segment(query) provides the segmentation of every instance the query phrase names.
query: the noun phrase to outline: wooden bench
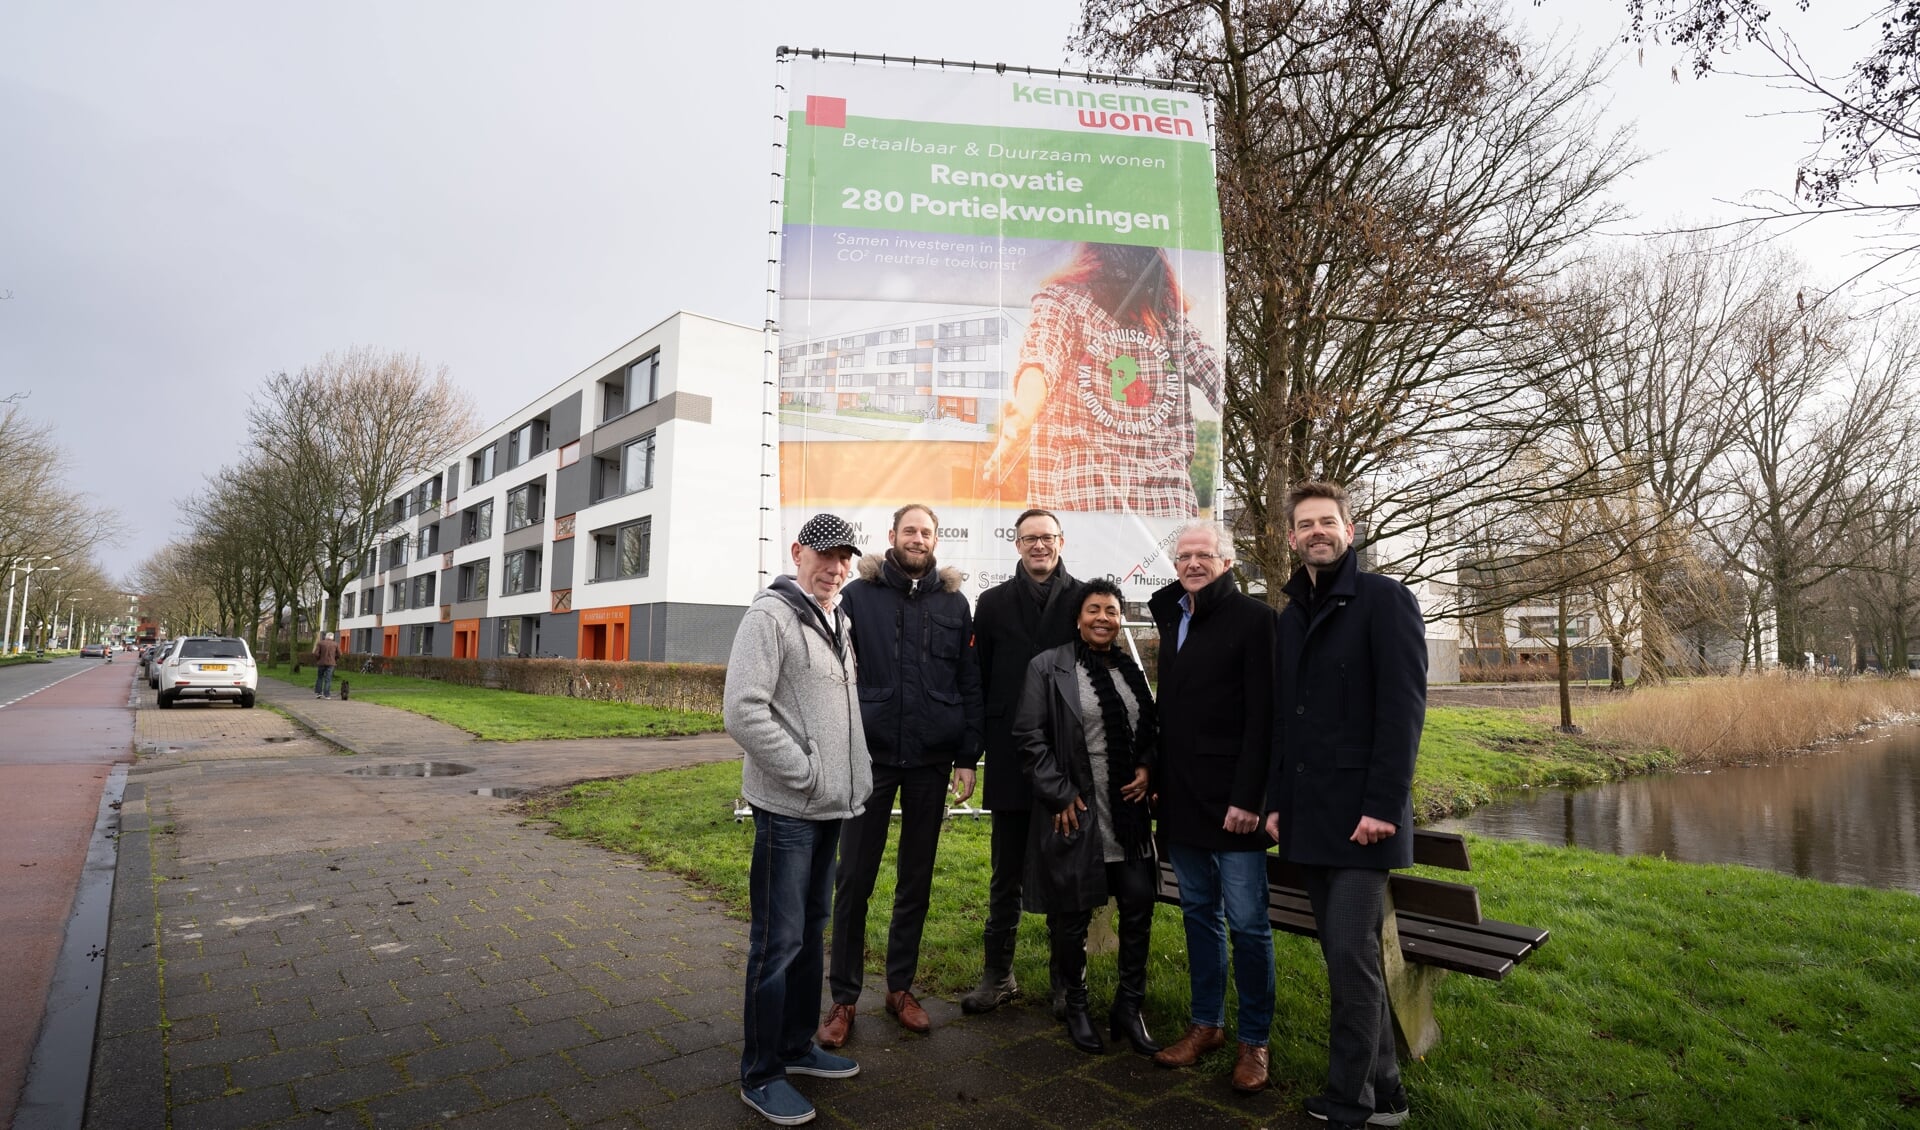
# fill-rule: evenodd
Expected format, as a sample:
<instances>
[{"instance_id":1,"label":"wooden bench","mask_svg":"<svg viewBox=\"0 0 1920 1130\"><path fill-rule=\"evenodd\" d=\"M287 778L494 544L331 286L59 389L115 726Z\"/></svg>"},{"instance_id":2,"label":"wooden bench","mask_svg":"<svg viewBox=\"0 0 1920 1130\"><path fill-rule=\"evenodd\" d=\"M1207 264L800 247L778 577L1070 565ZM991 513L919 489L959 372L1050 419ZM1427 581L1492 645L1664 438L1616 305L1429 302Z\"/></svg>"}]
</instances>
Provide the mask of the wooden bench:
<instances>
[{"instance_id":1,"label":"wooden bench","mask_svg":"<svg viewBox=\"0 0 1920 1130\"><path fill-rule=\"evenodd\" d=\"M1448 971L1498 981L1548 940L1549 931L1483 918L1477 889L1470 885L1395 873L1389 880L1389 911L1382 932L1382 949L1399 1045L1404 1056L1421 1057L1437 1043L1440 1033L1433 1011L1433 989ZM1267 857L1270 921L1275 929L1313 938L1318 934L1302 874L1295 865L1270 852ZM1471 869L1464 837L1457 834L1415 829L1414 859L1419 864L1466 872ZM1159 901L1179 905L1179 889L1164 849L1160 854Z\"/></svg>"}]
</instances>

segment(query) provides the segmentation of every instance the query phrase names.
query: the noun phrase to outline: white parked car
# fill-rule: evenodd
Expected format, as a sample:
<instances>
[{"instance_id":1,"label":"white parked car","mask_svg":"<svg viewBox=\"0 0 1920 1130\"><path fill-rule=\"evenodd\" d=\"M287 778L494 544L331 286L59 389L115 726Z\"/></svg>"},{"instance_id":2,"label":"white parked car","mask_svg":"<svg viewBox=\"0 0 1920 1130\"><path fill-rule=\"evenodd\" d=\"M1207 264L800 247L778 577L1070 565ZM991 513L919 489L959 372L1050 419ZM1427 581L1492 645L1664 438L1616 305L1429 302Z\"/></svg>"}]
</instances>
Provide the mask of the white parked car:
<instances>
[{"instance_id":1,"label":"white parked car","mask_svg":"<svg viewBox=\"0 0 1920 1130\"><path fill-rule=\"evenodd\" d=\"M255 706L257 687L257 669L246 641L232 637L184 637L157 666L158 707L168 709L183 698L236 701L243 709Z\"/></svg>"}]
</instances>

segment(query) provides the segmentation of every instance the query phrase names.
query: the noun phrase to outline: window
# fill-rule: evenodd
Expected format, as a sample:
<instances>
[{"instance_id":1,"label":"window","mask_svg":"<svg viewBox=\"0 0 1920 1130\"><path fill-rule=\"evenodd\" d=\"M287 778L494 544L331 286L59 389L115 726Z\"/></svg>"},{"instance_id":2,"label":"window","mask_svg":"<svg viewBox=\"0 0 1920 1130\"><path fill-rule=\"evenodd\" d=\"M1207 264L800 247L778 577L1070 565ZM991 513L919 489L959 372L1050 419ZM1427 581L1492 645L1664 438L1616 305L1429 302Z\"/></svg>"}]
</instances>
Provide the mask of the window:
<instances>
[{"instance_id":1,"label":"window","mask_svg":"<svg viewBox=\"0 0 1920 1130\"><path fill-rule=\"evenodd\" d=\"M343 618L350 618L354 616L355 596L353 592L349 591L342 594L341 614Z\"/></svg>"},{"instance_id":2,"label":"window","mask_svg":"<svg viewBox=\"0 0 1920 1130\"><path fill-rule=\"evenodd\" d=\"M478 484L492 478L495 473L495 446L490 445L471 457L470 462L470 482Z\"/></svg>"},{"instance_id":3,"label":"window","mask_svg":"<svg viewBox=\"0 0 1920 1130\"><path fill-rule=\"evenodd\" d=\"M436 574L430 573L412 578L411 606L416 609L432 606L435 602Z\"/></svg>"},{"instance_id":4,"label":"window","mask_svg":"<svg viewBox=\"0 0 1920 1130\"><path fill-rule=\"evenodd\" d=\"M538 591L542 588L540 576L541 550L529 549L507 555L503 567L503 596Z\"/></svg>"},{"instance_id":5,"label":"window","mask_svg":"<svg viewBox=\"0 0 1920 1130\"><path fill-rule=\"evenodd\" d=\"M429 656L433 651L433 643L434 625L416 625L409 628L408 654L412 655Z\"/></svg>"},{"instance_id":6,"label":"window","mask_svg":"<svg viewBox=\"0 0 1920 1130\"><path fill-rule=\"evenodd\" d=\"M601 380L601 421L605 422L651 403L658 399L659 355L657 351L632 363L619 372Z\"/></svg>"},{"instance_id":7,"label":"window","mask_svg":"<svg viewBox=\"0 0 1920 1130\"><path fill-rule=\"evenodd\" d=\"M387 545L386 565L388 569L397 568L405 565L408 559L407 554L407 538L404 534L389 541Z\"/></svg>"},{"instance_id":8,"label":"window","mask_svg":"<svg viewBox=\"0 0 1920 1130\"><path fill-rule=\"evenodd\" d=\"M244 641L236 638L204 638L183 640L179 650L179 657L185 659L205 659L214 658L250 659L251 655Z\"/></svg>"},{"instance_id":9,"label":"window","mask_svg":"<svg viewBox=\"0 0 1920 1130\"><path fill-rule=\"evenodd\" d=\"M659 355L657 351L629 365L627 370L628 408L630 410L650 404L658 399Z\"/></svg>"},{"instance_id":10,"label":"window","mask_svg":"<svg viewBox=\"0 0 1920 1130\"><path fill-rule=\"evenodd\" d=\"M1559 636L1558 617L1551 615L1520 617L1520 633L1523 638L1546 640L1557 640ZM1589 633L1588 619L1584 616L1574 616L1567 619L1567 637L1571 640L1584 639Z\"/></svg>"},{"instance_id":11,"label":"window","mask_svg":"<svg viewBox=\"0 0 1920 1130\"><path fill-rule=\"evenodd\" d=\"M650 571L651 521L650 516L617 528L596 532L593 580L598 581L649 576Z\"/></svg>"},{"instance_id":12,"label":"window","mask_svg":"<svg viewBox=\"0 0 1920 1130\"><path fill-rule=\"evenodd\" d=\"M458 587L459 599L463 601L484 599L487 594L490 560L482 560L460 566L458 574Z\"/></svg>"},{"instance_id":13,"label":"window","mask_svg":"<svg viewBox=\"0 0 1920 1130\"><path fill-rule=\"evenodd\" d=\"M500 643L498 654L502 657L532 656L539 652L539 617L517 617L503 619L500 624Z\"/></svg>"},{"instance_id":14,"label":"window","mask_svg":"<svg viewBox=\"0 0 1920 1130\"><path fill-rule=\"evenodd\" d=\"M546 422L543 417L528 422L509 436L509 454L508 463L510 467L518 466L546 449Z\"/></svg>"},{"instance_id":15,"label":"window","mask_svg":"<svg viewBox=\"0 0 1920 1130\"><path fill-rule=\"evenodd\" d=\"M466 545L492 537L492 500L490 499L467 509L462 516L462 545Z\"/></svg>"},{"instance_id":16,"label":"window","mask_svg":"<svg viewBox=\"0 0 1920 1130\"><path fill-rule=\"evenodd\" d=\"M439 526L437 523L423 528L419 534L416 559L424 559L439 552Z\"/></svg>"},{"instance_id":17,"label":"window","mask_svg":"<svg viewBox=\"0 0 1920 1130\"><path fill-rule=\"evenodd\" d=\"M416 490L413 497L414 504L413 508L416 513L424 514L440 506L440 478L436 477L421 484Z\"/></svg>"},{"instance_id":18,"label":"window","mask_svg":"<svg viewBox=\"0 0 1920 1130\"><path fill-rule=\"evenodd\" d=\"M622 455L622 494L652 488L654 472L655 433L649 433L626 445Z\"/></svg>"},{"instance_id":19,"label":"window","mask_svg":"<svg viewBox=\"0 0 1920 1130\"><path fill-rule=\"evenodd\" d=\"M394 611L407 609L407 583L404 579L390 583L389 588L389 596L388 611Z\"/></svg>"},{"instance_id":20,"label":"window","mask_svg":"<svg viewBox=\"0 0 1920 1130\"><path fill-rule=\"evenodd\" d=\"M510 492L507 497L506 529L510 531L519 529L544 519L544 479L526 484Z\"/></svg>"}]
</instances>

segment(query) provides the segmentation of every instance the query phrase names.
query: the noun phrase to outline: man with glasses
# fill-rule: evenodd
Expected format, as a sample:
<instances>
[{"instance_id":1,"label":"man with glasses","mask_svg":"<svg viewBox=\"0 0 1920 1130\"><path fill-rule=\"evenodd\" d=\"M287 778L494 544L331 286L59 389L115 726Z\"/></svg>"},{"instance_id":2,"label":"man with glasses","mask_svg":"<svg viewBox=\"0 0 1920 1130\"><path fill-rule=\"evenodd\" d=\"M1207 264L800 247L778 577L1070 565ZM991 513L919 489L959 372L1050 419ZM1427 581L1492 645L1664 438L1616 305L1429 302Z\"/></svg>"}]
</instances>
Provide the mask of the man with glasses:
<instances>
[{"instance_id":1,"label":"man with glasses","mask_svg":"<svg viewBox=\"0 0 1920 1130\"><path fill-rule=\"evenodd\" d=\"M1240 592L1232 578L1233 545L1230 533L1216 521L1197 521L1183 527L1175 543L1176 581L1154 593L1148 604L1159 631L1158 688L1161 751L1157 778L1159 829L1179 885L1189 963L1191 1013L1188 1033L1154 1057L1162 1067L1186 1067L1223 1045L1229 936L1238 1001L1237 1030L1239 1049L1230 1082L1243 1093L1264 1089L1268 1076L1268 1044L1274 1004L1275 970L1267 908L1266 837L1261 828L1271 747L1272 687L1277 616L1267 605Z\"/></svg>"},{"instance_id":2,"label":"man with glasses","mask_svg":"<svg viewBox=\"0 0 1920 1130\"><path fill-rule=\"evenodd\" d=\"M989 907L984 931L985 969L978 986L961 999L964 1012L988 1013L1020 992L1013 974L1013 962L1022 910L1022 885L1033 793L1011 732L1028 665L1036 654L1077 639L1078 583L1067 573L1061 558L1065 540L1057 517L1049 511L1031 508L1020 515L1014 529L1019 558L1012 577L980 594L974 616L975 649L985 698L985 765L984 804L992 813ZM1057 1014L1064 1015L1064 983L1054 976L1052 987Z\"/></svg>"}]
</instances>

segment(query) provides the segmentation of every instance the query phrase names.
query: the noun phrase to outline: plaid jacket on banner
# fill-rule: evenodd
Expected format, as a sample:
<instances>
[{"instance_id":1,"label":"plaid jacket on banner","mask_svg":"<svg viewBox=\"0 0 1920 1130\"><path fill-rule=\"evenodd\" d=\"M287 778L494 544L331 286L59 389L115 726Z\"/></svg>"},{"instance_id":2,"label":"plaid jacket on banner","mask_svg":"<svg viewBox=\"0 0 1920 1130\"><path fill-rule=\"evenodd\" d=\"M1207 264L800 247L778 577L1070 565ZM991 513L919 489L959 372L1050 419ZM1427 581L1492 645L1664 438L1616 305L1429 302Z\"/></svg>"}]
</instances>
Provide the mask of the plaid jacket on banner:
<instances>
[{"instance_id":1,"label":"plaid jacket on banner","mask_svg":"<svg viewBox=\"0 0 1920 1130\"><path fill-rule=\"evenodd\" d=\"M1029 489L1032 505L1066 512L1127 511L1146 516L1193 517L1198 511L1189 471L1197 439L1187 386L1196 387L1217 410L1221 401L1223 376L1218 357L1185 318L1174 320L1167 335L1120 323L1080 290L1057 285L1045 288L1033 298L1031 319L1015 372L1034 364L1045 374L1049 397L1034 430Z\"/></svg>"}]
</instances>

